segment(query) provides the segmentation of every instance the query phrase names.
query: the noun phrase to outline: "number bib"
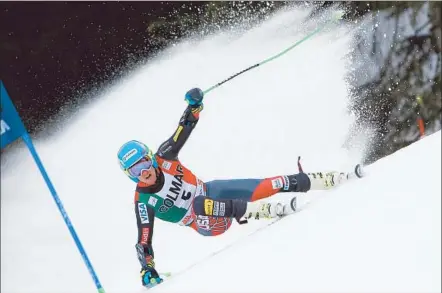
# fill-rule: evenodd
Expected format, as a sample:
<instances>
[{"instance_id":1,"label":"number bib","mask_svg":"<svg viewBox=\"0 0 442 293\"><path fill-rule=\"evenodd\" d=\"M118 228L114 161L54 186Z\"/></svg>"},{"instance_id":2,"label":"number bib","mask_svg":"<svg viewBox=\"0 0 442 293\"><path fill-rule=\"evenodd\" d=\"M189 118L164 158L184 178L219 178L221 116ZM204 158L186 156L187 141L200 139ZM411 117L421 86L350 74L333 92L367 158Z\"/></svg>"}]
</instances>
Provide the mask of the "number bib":
<instances>
[{"instance_id":1,"label":"number bib","mask_svg":"<svg viewBox=\"0 0 442 293\"><path fill-rule=\"evenodd\" d=\"M188 170L182 166L179 162L175 161L172 164L169 160L163 162L164 183L163 188L158 192L154 194L143 193L139 193L139 201L144 202L155 210L155 216L163 220L174 223L180 222L190 210L192 205L193 200L196 194L199 194L204 192L203 182L199 180ZM165 171L164 165L168 167Z\"/></svg>"}]
</instances>

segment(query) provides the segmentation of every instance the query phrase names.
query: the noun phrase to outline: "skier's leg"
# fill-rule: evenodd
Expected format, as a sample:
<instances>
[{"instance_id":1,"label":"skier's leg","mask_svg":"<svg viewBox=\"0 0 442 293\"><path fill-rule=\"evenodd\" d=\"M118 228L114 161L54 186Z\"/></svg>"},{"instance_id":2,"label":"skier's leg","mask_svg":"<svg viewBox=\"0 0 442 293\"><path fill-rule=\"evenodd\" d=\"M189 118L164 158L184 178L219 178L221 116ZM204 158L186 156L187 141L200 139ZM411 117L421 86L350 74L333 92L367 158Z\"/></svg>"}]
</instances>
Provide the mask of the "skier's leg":
<instances>
[{"instance_id":1,"label":"skier's leg","mask_svg":"<svg viewBox=\"0 0 442 293\"><path fill-rule=\"evenodd\" d=\"M193 210L196 216L216 217L234 219L241 223L243 217L264 218L271 218L281 216L284 211L284 205L278 202L270 203L261 202L259 203L252 202L269 197L279 192L307 192L310 188L310 184L309 177L303 173L299 174L273 177L261 179L247 179L219 180L211 181L206 183L206 196L199 196L194 199L193 206Z\"/></svg>"},{"instance_id":2,"label":"skier's leg","mask_svg":"<svg viewBox=\"0 0 442 293\"><path fill-rule=\"evenodd\" d=\"M251 202L241 199L232 199L212 198L208 196L199 196L194 199L192 208L195 215L200 217L219 218L235 218L240 223L244 222L240 219L244 217L248 218L252 217L256 219L263 218L272 218L283 215L288 210L284 210L285 206L284 204L276 201L271 203L259 202Z\"/></svg>"},{"instance_id":3,"label":"skier's leg","mask_svg":"<svg viewBox=\"0 0 442 293\"><path fill-rule=\"evenodd\" d=\"M208 196L214 199L239 199L251 202L266 198L280 192L307 192L310 188L310 178L304 173L299 173L299 174L279 176L261 179L245 179L217 180L206 182L207 191L206 192Z\"/></svg>"},{"instance_id":4,"label":"skier's leg","mask_svg":"<svg viewBox=\"0 0 442 293\"><path fill-rule=\"evenodd\" d=\"M193 209L196 215L201 216L234 218L240 223L242 218L273 218L279 216L289 211L286 209L293 209L291 201L289 205L278 202L273 202L269 203L263 202L254 202L271 196L279 192L306 192L310 190L321 190L328 189L338 184L346 177L346 173L333 172L321 173L306 173L302 172L297 174L272 177L261 179L247 179L217 180L211 181L206 183L206 196L202 196L195 198L193 205Z\"/></svg>"}]
</instances>

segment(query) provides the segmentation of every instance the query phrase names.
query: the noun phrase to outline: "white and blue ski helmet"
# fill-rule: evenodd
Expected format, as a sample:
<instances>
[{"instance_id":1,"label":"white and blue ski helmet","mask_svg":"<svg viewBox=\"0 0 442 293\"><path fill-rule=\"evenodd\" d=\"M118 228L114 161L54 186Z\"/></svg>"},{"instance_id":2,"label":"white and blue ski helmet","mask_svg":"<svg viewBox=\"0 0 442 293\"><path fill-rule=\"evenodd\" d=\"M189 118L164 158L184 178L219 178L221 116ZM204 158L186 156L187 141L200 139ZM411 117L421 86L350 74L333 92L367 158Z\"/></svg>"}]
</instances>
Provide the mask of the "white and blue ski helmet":
<instances>
[{"instance_id":1,"label":"white and blue ski helmet","mask_svg":"<svg viewBox=\"0 0 442 293\"><path fill-rule=\"evenodd\" d=\"M158 168L158 164L153 153L148 146L141 142L136 140L131 140L122 145L119 150L117 154L119 162L120 167L131 180L137 183L139 182L138 178L133 177L129 174L128 169L134 165L142 159L145 158L152 160L152 164L154 168Z\"/></svg>"}]
</instances>

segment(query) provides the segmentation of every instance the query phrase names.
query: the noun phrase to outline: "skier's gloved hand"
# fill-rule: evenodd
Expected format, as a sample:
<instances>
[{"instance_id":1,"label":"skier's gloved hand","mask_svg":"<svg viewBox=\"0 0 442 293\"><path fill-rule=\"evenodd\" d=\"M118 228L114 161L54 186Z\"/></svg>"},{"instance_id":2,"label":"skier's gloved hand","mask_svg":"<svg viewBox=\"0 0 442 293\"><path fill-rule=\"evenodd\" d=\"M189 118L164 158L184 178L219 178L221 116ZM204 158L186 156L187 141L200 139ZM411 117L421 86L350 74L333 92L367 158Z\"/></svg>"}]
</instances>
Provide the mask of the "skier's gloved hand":
<instances>
[{"instance_id":1,"label":"skier's gloved hand","mask_svg":"<svg viewBox=\"0 0 442 293\"><path fill-rule=\"evenodd\" d=\"M190 106L194 107L198 107L202 105L204 95L203 91L199 88L193 88L188 91L185 96L185 99Z\"/></svg>"},{"instance_id":2,"label":"skier's gloved hand","mask_svg":"<svg viewBox=\"0 0 442 293\"><path fill-rule=\"evenodd\" d=\"M140 274L141 274L142 284L144 286L150 288L158 284L163 282L163 280L159 275L153 266L149 265L147 266L142 268Z\"/></svg>"}]
</instances>

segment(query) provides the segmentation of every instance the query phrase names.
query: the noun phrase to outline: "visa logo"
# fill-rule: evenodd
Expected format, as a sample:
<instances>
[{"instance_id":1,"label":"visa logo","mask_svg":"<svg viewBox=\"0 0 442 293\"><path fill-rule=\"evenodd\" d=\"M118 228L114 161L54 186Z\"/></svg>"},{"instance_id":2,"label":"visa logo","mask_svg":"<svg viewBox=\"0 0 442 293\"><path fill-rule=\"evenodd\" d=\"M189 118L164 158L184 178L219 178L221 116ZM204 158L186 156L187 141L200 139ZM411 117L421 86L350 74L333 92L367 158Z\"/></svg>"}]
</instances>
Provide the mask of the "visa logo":
<instances>
[{"instance_id":1,"label":"visa logo","mask_svg":"<svg viewBox=\"0 0 442 293\"><path fill-rule=\"evenodd\" d=\"M147 210L146 204L142 203L138 203L138 209L142 224L146 224L150 222L149 221Z\"/></svg>"}]
</instances>

